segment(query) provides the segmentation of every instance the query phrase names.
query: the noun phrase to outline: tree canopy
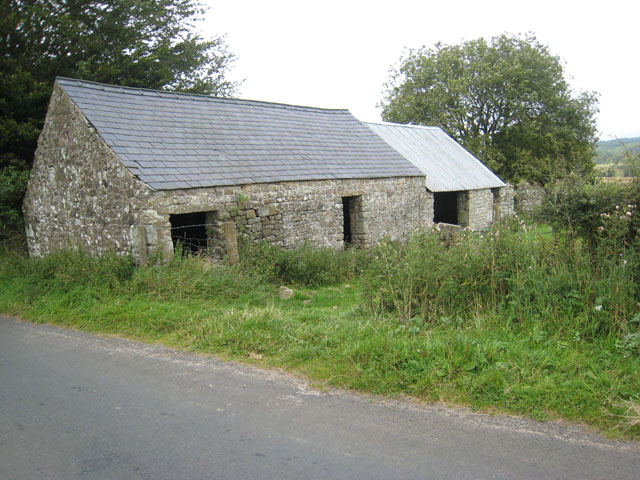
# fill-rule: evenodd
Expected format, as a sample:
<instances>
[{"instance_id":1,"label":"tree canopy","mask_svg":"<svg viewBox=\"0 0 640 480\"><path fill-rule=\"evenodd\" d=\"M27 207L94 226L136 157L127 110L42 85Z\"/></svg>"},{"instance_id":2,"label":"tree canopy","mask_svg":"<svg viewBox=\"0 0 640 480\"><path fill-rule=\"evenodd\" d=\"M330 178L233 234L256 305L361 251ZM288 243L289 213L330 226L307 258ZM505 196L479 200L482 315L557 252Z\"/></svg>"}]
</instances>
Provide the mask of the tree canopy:
<instances>
[{"instance_id":1,"label":"tree canopy","mask_svg":"<svg viewBox=\"0 0 640 480\"><path fill-rule=\"evenodd\" d=\"M382 103L384 121L438 126L460 142L504 179L513 181L526 180L541 184L570 172L585 173L591 171L596 137L597 94L590 92L573 94L566 80L562 63L531 35L511 36L505 34L488 40L482 38L455 45L436 44L435 48L411 50L392 71Z\"/></svg>"},{"instance_id":2,"label":"tree canopy","mask_svg":"<svg viewBox=\"0 0 640 480\"><path fill-rule=\"evenodd\" d=\"M0 232L21 223L20 206L55 76L63 76L128 86L227 96L233 94L237 85L225 77L234 58L229 52L222 36L205 40L193 32L193 24L203 12L201 4L193 0L0 0Z\"/></svg>"}]
</instances>

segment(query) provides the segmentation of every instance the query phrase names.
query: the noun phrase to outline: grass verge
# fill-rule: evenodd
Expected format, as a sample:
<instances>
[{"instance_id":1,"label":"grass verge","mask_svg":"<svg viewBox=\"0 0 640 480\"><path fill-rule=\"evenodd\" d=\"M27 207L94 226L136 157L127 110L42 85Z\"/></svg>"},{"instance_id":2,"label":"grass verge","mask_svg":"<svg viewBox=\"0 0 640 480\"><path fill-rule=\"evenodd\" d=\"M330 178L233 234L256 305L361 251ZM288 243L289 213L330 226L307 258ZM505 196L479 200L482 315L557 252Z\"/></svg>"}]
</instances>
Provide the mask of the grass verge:
<instances>
[{"instance_id":1,"label":"grass verge","mask_svg":"<svg viewBox=\"0 0 640 480\"><path fill-rule=\"evenodd\" d=\"M407 395L424 400L466 405L480 410L523 415L538 419L563 419L586 423L615 438L639 438L640 374L639 337L609 332L583 337L577 329L553 328L543 322L505 321L498 310L480 310L464 315L409 316L401 319L394 311L372 313L362 295L367 286L354 266L375 260L342 259L341 264L351 265L345 274L349 283L298 282L293 299L280 300L272 272L258 274L261 269L210 264L201 258L177 258L167 264L136 268L127 258L105 257L96 260L79 253L65 252L42 259L28 259L7 251L0 255L0 311L36 322L44 322L105 334L112 334L276 368L305 375L318 386L340 387L386 395ZM322 256L312 253L315 262ZM295 260L295 266L307 261Z\"/></svg>"}]
</instances>

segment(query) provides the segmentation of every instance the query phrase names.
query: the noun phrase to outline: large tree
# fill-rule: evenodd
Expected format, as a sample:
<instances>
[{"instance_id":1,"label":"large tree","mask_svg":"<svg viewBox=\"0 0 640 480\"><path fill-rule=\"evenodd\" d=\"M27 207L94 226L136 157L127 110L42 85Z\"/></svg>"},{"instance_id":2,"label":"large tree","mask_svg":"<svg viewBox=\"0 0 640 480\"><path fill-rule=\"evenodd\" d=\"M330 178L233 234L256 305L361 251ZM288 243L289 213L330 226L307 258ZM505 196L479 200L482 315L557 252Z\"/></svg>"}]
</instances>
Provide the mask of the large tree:
<instances>
[{"instance_id":1,"label":"large tree","mask_svg":"<svg viewBox=\"0 0 640 480\"><path fill-rule=\"evenodd\" d=\"M439 126L482 160L499 175L508 180L526 180L541 184L570 172L586 173L591 170L596 138L597 95L592 92L573 94L566 80L562 63L531 35L523 36L500 35L487 41L482 38L456 45L437 44L433 49L410 50L391 74L382 103L384 121Z\"/></svg>"},{"instance_id":2,"label":"large tree","mask_svg":"<svg viewBox=\"0 0 640 480\"><path fill-rule=\"evenodd\" d=\"M227 80L225 76L233 59L221 37L205 40L193 32L193 24L204 11L197 0L0 0L0 234L21 223L20 208L39 133L46 113L48 100L55 76L65 76L121 85L227 96L234 93L236 84Z\"/></svg>"}]
</instances>

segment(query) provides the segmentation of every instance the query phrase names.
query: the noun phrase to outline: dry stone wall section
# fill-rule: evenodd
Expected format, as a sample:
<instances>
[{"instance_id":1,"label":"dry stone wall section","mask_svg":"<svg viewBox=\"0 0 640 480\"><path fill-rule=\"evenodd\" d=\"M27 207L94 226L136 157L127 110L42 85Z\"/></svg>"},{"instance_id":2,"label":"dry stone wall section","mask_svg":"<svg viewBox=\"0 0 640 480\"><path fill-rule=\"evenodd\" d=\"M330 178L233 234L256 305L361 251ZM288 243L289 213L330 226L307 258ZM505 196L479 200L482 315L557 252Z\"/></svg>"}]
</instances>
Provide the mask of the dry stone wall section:
<instances>
[{"instance_id":1,"label":"dry stone wall section","mask_svg":"<svg viewBox=\"0 0 640 480\"><path fill-rule=\"evenodd\" d=\"M460 192L458 196L458 222L461 227L467 227L473 230L480 230L488 228L493 221L493 208L494 196L491 189L480 189Z\"/></svg>"},{"instance_id":2,"label":"dry stone wall section","mask_svg":"<svg viewBox=\"0 0 640 480\"><path fill-rule=\"evenodd\" d=\"M494 221L498 221L509 217L514 214L514 189L512 184L506 184L505 186L494 189Z\"/></svg>"},{"instance_id":3,"label":"dry stone wall section","mask_svg":"<svg viewBox=\"0 0 640 480\"><path fill-rule=\"evenodd\" d=\"M526 214L531 214L543 203L544 197L544 191L543 187L523 182L515 186L514 196L515 200L515 209L517 213Z\"/></svg>"}]
</instances>

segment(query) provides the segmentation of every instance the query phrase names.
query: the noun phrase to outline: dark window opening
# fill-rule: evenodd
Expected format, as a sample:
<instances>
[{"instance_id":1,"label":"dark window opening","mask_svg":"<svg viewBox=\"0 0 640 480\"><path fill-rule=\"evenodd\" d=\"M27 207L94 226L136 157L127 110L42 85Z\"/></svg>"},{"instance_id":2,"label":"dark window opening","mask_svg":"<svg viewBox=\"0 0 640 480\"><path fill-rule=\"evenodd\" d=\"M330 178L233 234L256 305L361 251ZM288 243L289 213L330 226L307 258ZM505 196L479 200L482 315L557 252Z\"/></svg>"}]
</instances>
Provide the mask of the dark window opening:
<instances>
[{"instance_id":1,"label":"dark window opening","mask_svg":"<svg viewBox=\"0 0 640 480\"><path fill-rule=\"evenodd\" d=\"M191 253L196 254L207 249L208 245L207 218L206 212L196 212L192 213L170 215L171 232L171 236L174 248L181 246L183 253Z\"/></svg>"},{"instance_id":2,"label":"dark window opening","mask_svg":"<svg viewBox=\"0 0 640 480\"><path fill-rule=\"evenodd\" d=\"M351 222L352 212L354 208L354 201L355 197L342 197L343 211L343 225L344 241L346 245L350 245L353 239L351 226Z\"/></svg>"},{"instance_id":3,"label":"dark window opening","mask_svg":"<svg viewBox=\"0 0 640 480\"><path fill-rule=\"evenodd\" d=\"M434 192L434 223L446 223L455 225L459 224L458 213L458 192Z\"/></svg>"}]
</instances>

